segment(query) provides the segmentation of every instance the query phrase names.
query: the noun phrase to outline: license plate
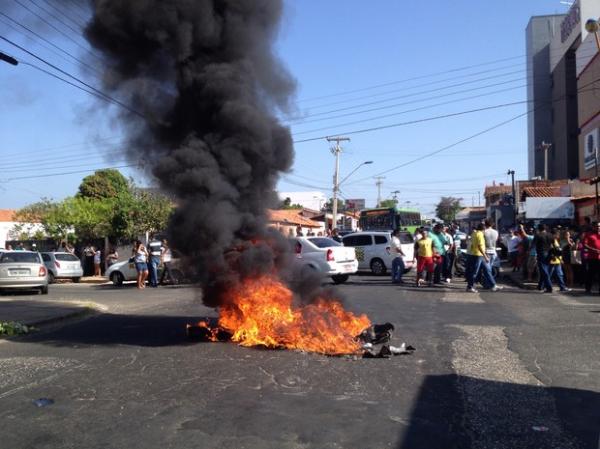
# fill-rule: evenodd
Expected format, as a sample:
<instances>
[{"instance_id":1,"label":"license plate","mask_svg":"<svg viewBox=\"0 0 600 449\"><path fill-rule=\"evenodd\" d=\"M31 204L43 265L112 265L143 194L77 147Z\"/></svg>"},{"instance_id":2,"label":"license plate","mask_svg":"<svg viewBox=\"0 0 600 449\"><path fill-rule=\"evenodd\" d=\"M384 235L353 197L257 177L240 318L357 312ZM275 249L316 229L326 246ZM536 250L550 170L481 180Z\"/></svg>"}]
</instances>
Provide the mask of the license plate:
<instances>
[{"instance_id":1,"label":"license plate","mask_svg":"<svg viewBox=\"0 0 600 449\"><path fill-rule=\"evenodd\" d=\"M26 269L11 269L13 270L9 270L9 275L14 276L27 276L30 274L30 270Z\"/></svg>"},{"instance_id":2,"label":"license plate","mask_svg":"<svg viewBox=\"0 0 600 449\"><path fill-rule=\"evenodd\" d=\"M354 268L352 264L347 264L343 266L344 270L344 272L350 272L354 271Z\"/></svg>"}]
</instances>

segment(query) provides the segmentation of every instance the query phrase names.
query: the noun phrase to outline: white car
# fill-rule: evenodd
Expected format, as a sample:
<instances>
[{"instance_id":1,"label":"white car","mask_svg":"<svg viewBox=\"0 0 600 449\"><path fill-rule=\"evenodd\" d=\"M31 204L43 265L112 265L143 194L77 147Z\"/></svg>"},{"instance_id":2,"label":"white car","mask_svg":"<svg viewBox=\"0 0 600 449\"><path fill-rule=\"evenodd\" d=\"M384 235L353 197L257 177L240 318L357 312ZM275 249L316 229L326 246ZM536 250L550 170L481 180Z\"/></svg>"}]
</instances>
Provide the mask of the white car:
<instances>
[{"instance_id":1,"label":"white car","mask_svg":"<svg viewBox=\"0 0 600 449\"><path fill-rule=\"evenodd\" d=\"M134 263L127 260L115 263L108 268L105 274L114 285L118 286L122 285L124 281L135 281L137 278L137 273L135 263ZM169 281L174 284L178 284L184 280L183 272L174 266L178 263L176 259L172 259L170 267L171 273L174 278ZM163 266L161 265L158 269L158 279L159 281L162 275Z\"/></svg>"},{"instance_id":2,"label":"white car","mask_svg":"<svg viewBox=\"0 0 600 449\"><path fill-rule=\"evenodd\" d=\"M356 273L358 269L358 263L354 248L349 248L345 247L340 243L330 238L324 237L296 237L291 240L296 261L301 271L313 270L323 274L323 276L330 276L336 284L342 283L348 280L350 274Z\"/></svg>"},{"instance_id":3,"label":"white car","mask_svg":"<svg viewBox=\"0 0 600 449\"><path fill-rule=\"evenodd\" d=\"M369 270L376 275L382 275L391 269L393 258L391 254L391 232L381 231L365 231L346 235L342 238L344 246L353 247L355 248L359 266L359 270ZM400 231L399 236L402 250L405 255L403 259L405 267L405 272L409 272L413 265L414 251L414 240L412 235L406 231Z\"/></svg>"},{"instance_id":4,"label":"white car","mask_svg":"<svg viewBox=\"0 0 600 449\"><path fill-rule=\"evenodd\" d=\"M50 284L54 283L55 279L62 278L70 278L73 282L77 283L83 275L83 270L79 258L70 253L64 252L43 252L41 255L45 265L48 270L48 280Z\"/></svg>"}]
</instances>

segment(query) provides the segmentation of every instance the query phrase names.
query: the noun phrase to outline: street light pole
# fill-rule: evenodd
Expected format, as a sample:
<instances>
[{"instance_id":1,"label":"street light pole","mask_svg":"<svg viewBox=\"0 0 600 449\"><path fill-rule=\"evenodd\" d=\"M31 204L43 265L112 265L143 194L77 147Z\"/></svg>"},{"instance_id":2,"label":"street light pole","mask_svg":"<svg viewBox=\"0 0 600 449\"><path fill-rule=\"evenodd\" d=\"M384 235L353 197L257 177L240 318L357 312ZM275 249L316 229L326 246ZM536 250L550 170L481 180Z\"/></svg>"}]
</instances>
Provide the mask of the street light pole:
<instances>
[{"instance_id":1,"label":"street light pole","mask_svg":"<svg viewBox=\"0 0 600 449\"><path fill-rule=\"evenodd\" d=\"M350 141L350 139L346 137L336 136L338 137L327 137L327 142L336 142L336 144L331 150L335 157L335 168L333 180L332 219L332 230L337 228L337 199L339 187L339 158L342 151L340 144L340 142L345 141Z\"/></svg>"},{"instance_id":2,"label":"street light pole","mask_svg":"<svg viewBox=\"0 0 600 449\"><path fill-rule=\"evenodd\" d=\"M386 178L382 176L378 176L373 178L376 179L376 185L378 189L377 202L377 207L380 207L381 199L381 187L383 183L383 181L382 180Z\"/></svg>"},{"instance_id":3,"label":"street light pole","mask_svg":"<svg viewBox=\"0 0 600 449\"><path fill-rule=\"evenodd\" d=\"M517 202L515 184L514 178L515 172L516 171L508 169L507 175L511 175L512 194L513 202L512 206L513 212L513 226L515 226L517 222Z\"/></svg>"},{"instance_id":4,"label":"street light pole","mask_svg":"<svg viewBox=\"0 0 600 449\"><path fill-rule=\"evenodd\" d=\"M0 60L4 61L12 65L17 66L19 62L14 58L2 52L0 52Z\"/></svg>"},{"instance_id":5,"label":"street light pole","mask_svg":"<svg viewBox=\"0 0 600 449\"><path fill-rule=\"evenodd\" d=\"M598 32L600 31L600 22L596 19L590 19L586 21L585 28L587 32L595 34L595 38L598 49L600 52L600 36Z\"/></svg>"}]
</instances>

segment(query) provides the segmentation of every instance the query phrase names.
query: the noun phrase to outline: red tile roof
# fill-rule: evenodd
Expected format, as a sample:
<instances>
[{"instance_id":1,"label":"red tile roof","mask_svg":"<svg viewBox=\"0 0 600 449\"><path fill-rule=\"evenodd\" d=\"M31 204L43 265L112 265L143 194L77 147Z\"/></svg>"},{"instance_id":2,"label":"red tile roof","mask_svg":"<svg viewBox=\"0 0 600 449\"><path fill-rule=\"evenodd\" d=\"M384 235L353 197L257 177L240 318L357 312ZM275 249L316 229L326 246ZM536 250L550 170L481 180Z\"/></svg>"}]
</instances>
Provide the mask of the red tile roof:
<instances>
[{"instance_id":1,"label":"red tile roof","mask_svg":"<svg viewBox=\"0 0 600 449\"><path fill-rule=\"evenodd\" d=\"M306 218L300 215L301 210L297 209L291 209L287 210L268 210L269 221L286 225L299 225L303 227L317 228L322 226L313 220Z\"/></svg>"},{"instance_id":2,"label":"red tile roof","mask_svg":"<svg viewBox=\"0 0 600 449\"><path fill-rule=\"evenodd\" d=\"M561 186L553 186L551 187L526 187L522 188L522 194L527 197L558 197L562 196L561 193Z\"/></svg>"},{"instance_id":3,"label":"red tile roof","mask_svg":"<svg viewBox=\"0 0 600 449\"><path fill-rule=\"evenodd\" d=\"M495 185L493 186L486 186L484 192L484 197L488 197L488 196L500 194L511 193L512 191L512 187L508 185Z\"/></svg>"},{"instance_id":4,"label":"red tile roof","mask_svg":"<svg viewBox=\"0 0 600 449\"><path fill-rule=\"evenodd\" d=\"M0 222L11 222L15 220L15 215L16 211L11 209L0 209Z\"/></svg>"}]
</instances>

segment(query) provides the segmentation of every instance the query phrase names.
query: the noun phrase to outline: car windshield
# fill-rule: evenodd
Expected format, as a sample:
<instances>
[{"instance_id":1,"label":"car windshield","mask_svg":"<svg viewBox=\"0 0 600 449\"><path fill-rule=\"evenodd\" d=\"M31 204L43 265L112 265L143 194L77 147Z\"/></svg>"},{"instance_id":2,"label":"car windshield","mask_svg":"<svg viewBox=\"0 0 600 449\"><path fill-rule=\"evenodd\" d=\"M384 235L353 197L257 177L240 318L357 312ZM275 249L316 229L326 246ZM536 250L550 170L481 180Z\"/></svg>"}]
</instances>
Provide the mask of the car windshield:
<instances>
[{"instance_id":1,"label":"car windshield","mask_svg":"<svg viewBox=\"0 0 600 449\"><path fill-rule=\"evenodd\" d=\"M39 257L38 253L28 252L9 252L0 254L0 263L40 263Z\"/></svg>"},{"instance_id":2,"label":"car windshield","mask_svg":"<svg viewBox=\"0 0 600 449\"><path fill-rule=\"evenodd\" d=\"M332 239L324 237L325 238L309 238L308 240L316 246L320 248L332 247L337 246L343 246L338 242Z\"/></svg>"},{"instance_id":3,"label":"car windshield","mask_svg":"<svg viewBox=\"0 0 600 449\"><path fill-rule=\"evenodd\" d=\"M56 253L55 256L56 260L61 261L79 261L79 259L75 256L71 254Z\"/></svg>"}]
</instances>

